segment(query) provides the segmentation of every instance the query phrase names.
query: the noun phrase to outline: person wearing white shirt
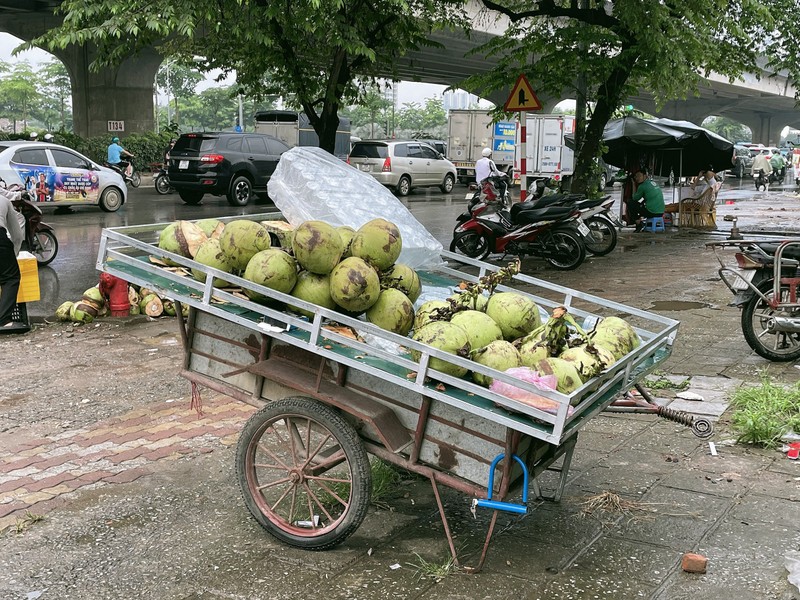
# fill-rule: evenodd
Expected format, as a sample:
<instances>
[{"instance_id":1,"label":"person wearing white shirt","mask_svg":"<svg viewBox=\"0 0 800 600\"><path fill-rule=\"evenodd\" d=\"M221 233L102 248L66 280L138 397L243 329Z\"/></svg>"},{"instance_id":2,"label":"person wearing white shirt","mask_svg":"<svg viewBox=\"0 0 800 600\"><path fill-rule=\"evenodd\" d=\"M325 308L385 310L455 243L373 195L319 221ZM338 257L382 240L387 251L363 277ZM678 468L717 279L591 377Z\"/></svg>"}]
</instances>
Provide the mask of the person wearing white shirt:
<instances>
[{"instance_id":1,"label":"person wearing white shirt","mask_svg":"<svg viewBox=\"0 0 800 600\"><path fill-rule=\"evenodd\" d=\"M491 159L492 151L488 148L484 148L482 151L482 158L475 162L475 170L476 182L480 184L484 180L493 175L498 176L502 174L497 168L495 164Z\"/></svg>"},{"instance_id":2,"label":"person wearing white shirt","mask_svg":"<svg viewBox=\"0 0 800 600\"><path fill-rule=\"evenodd\" d=\"M16 258L24 238L24 233L17 217L17 213L12 204L12 200L18 200L22 192L12 192L0 187L0 289L0 329L9 330L25 327L12 321L12 312L15 306L21 278L19 267Z\"/></svg>"}]
</instances>

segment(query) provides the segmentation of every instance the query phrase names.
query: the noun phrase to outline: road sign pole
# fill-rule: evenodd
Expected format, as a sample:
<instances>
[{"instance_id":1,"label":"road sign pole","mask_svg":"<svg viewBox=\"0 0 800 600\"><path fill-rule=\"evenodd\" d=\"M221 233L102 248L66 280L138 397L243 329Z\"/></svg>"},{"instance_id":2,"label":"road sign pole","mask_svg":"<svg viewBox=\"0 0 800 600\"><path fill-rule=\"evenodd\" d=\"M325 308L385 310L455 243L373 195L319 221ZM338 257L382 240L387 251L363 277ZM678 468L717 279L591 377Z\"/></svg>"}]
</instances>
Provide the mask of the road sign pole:
<instances>
[{"instance_id":1,"label":"road sign pole","mask_svg":"<svg viewBox=\"0 0 800 600\"><path fill-rule=\"evenodd\" d=\"M520 167L521 171L520 182L520 202L525 202L527 195L527 153L526 149L527 135L527 114L524 110L519 113L520 125Z\"/></svg>"}]
</instances>

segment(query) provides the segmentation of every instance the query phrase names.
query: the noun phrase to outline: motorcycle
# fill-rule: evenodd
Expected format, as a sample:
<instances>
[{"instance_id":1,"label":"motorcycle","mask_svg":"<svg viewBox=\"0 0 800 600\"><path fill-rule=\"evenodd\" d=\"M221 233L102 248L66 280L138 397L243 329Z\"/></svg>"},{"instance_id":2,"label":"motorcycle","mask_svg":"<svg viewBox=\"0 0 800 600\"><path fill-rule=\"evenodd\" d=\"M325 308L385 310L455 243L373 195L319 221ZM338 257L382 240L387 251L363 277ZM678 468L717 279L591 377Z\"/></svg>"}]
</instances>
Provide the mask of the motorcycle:
<instances>
[{"instance_id":1,"label":"motorcycle","mask_svg":"<svg viewBox=\"0 0 800 600\"><path fill-rule=\"evenodd\" d=\"M741 325L746 342L757 354L769 360L783 362L796 361L800 356L800 304L796 296L796 287L800 281L798 270L800 263L800 239L779 241L755 241L741 240L708 243L707 247L712 247L720 264L719 275L723 282L734 295L731 305L742 308ZM720 250L733 247L738 250L735 254L736 268L729 267L720 255Z\"/></svg>"},{"instance_id":2,"label":"motorcycle","mask_svg":"<svg viewBox=\"0 0 800 600\"><path fill-rule=\"evenodd\" d=\"M483 259L491 253L513 254L521 257L530 256L540 256L556 268L562 270L573 270L585 261L586 249L582 236L590 232L578 219L581 212L573 205L533 208L524 203L515 204L509 209L501 209L488 217L481 216L487 209L486 203L476 203L473 209L476 214L466 213L460 217L454 231L454 237L450 245L450 251L460 253L472 258Z\"/></svg>"},{"instance_id":3,"label":"motorcycle","mask_svg":"<svg viewBox=\"0 0 800 600\"><path fill-rule=\"evenodd\" d=\"M154 185L158 194L165 195L174 192L174 190L169 179L168 172L166 167L162 167L154 178Z\"/></svg>"},{"instance_id":4,"label":"motorcycle","mask_svg":"<svg viewBox=\"0 0 800 600\"><path fill-rule=\"evenodd\" d=\"M480 183L474 183L470 185L470 190L467 194L465 199L470 200L470 207L476 206L479 202L484 203L490 208L497 209L510 209L512 204L508 173L502 173L499 175L494 175L487 178Z\"/></svg>"},{"instance_id":5,"label":"motorcycle","mask_svg":"<svg viewBox=\"0 0 800 600\"><path fill-rule=\"evenodd\" d=\"M785 169L778 171L772 171L768 176L763 169L759 169L754 179L754 182L756 190L767 191L769 185L774 183L783 184L785 173Z\"/></svg>"},{"instance_id":6,"label":"motorcycle","mask_svg":"<svg viewBox=\"0 0 800 600\"><path fill-rule=\"evenodd\" d=\"M130 174L127 174L125 170L116 165L104 162L104 166L114 170L120 174L127 185L129 185L134 188L138 188L141 182L141 176L136 170L132 162L130 163L131 167Z\"/></svg>"},{"instance_id":7,"label":"motorcycle","mask_svg":"<svg viewBox=\"0 0 800 600\"><path fill-rule=\"evenodd\" d=\"M10 190L22 192L20 199L12 201L12 205L22 216L24 220L23 226L24 234L22 249L28 251L36 257L39 266L45 266L51 263L57 255L58 249L58 242L53 227L41 221L43 214L41 210L34 202L30 201L30 197L25 188L17 184L7 186L5 181L0 178L0 186Z\"/></svg>"}]
</instances>

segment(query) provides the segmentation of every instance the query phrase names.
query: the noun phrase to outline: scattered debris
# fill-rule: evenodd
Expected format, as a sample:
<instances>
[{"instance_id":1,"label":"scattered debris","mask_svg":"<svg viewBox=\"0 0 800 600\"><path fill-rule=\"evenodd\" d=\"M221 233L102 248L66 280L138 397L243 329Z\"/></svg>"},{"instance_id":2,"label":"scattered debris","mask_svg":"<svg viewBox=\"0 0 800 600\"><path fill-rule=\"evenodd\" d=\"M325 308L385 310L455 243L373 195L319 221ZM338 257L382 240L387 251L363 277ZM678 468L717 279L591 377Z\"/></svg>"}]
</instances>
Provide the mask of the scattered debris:
<instances>
[{"instance_id":1,"label":"scattered debris","mask_svg":"<svg viewBox=\"0 0 800 600\"><path fill-rule=\"evenodd\" d=\"M708 559L702 555L694 553L685 553L682 558L681 566L684 571L690 573L697 573L702 574L706 573Z\"/></svg>"},{"instance_id":2,"label":"scattered debris","mask_svg":"<svg viewBox=\"0 0 800 600\"><path fill-rule=\"evenodd\" d=\"M709 442L710 455L714 456L718 456L718 453L715 445L714 442Z\"/></svg>"},{"instance_id":3,"label":"scattered debris","mask_svg":"<svg viewBox=\"0 0 800 600\"><path fill-rule=\"evenodd\" d=\"M703 401L704 397L694 392L688 391L681 391L676 394L676 398L691 401Z\"/></svg>"}]
</instances>

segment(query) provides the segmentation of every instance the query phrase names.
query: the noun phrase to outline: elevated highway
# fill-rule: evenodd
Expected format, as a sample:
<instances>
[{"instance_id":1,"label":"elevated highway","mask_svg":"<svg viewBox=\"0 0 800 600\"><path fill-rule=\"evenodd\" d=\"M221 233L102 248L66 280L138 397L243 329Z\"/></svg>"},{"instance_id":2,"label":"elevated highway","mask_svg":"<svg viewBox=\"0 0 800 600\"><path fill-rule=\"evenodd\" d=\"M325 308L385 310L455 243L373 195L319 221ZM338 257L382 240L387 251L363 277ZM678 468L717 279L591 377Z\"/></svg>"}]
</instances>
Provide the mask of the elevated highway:
<instances>
[{"instance_id":1,"label":"elevated highway","mask_svg":"<svg viewBox=\"0 0 800 600\"><path fill-rule=\"evenodd\" d=\"M108 132L108 121L125 121L125 133L152 131L154 126L153 101L155 75L163 59L154 49L144 51L113 68L94 73L88 71L93 52L91 48L74 47L56 54L64 63L72 79L74 128L81 135L100 135ZM658 110L651 94L643 89L627 101L649 113L669 118L689 120L698 124L711 115L728 117L750 127L754 141L770 145L778 144L781 130L787 125L800 129L800 110L796 109L794 84L785 75L762 71L758 74L747 74L742 80L734 82L713 74L704 80L696 96L670 102ZM412 53L399 62L400 72L405 80L456 86L468 74L485 72L491 68L491 61L470 52L505 29L505 21L490 14L473 0L471 8L475 29L468 40L461 32L439 32L432 37L445 48L427 49ZM0 0L0 29L26 41L59 24L60 19L52 13L61 0ZM546 111L551 110L562 98L549 98L539 95ZM500 90L487 99L501 105L509 90Z\"/></svg>"}]
</instances>

